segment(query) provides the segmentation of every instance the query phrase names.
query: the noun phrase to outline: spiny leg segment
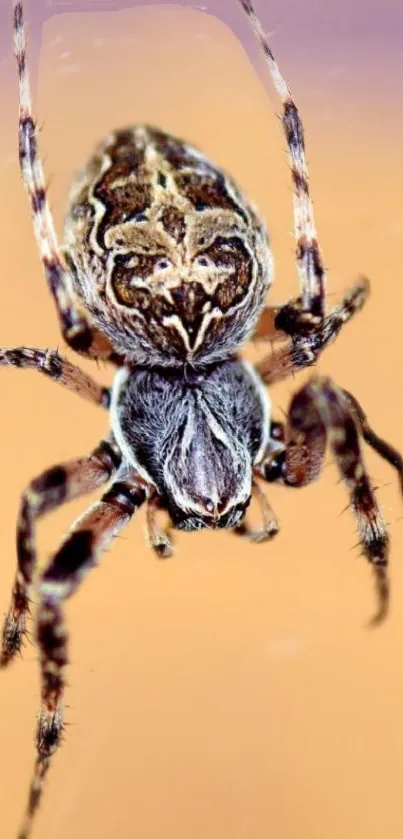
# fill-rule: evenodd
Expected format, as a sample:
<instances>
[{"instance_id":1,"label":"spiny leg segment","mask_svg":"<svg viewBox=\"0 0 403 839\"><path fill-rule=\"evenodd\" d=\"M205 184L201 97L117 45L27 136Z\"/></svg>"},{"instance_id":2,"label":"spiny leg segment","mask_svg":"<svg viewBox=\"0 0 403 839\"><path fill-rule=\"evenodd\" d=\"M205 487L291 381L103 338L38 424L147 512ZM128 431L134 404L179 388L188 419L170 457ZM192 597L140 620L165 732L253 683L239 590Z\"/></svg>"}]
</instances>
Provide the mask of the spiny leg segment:
<instances>
[{"instance_id":1,"label":"spiny leg segment","mask_svg":"<svg viewBox=\"0 0 403 839\"><path fill-rule=\"evenodd\" d=\"M239 0L250 22L254 33L262 49L272 80L283 106L282 120L291 168L293 188L294 222L297 267L300 281L300 298L278 307L265 307L252 338L272 341L284 338L284 333L293 336L293 344L280 350L262 361L258 368L266 383L270 384L283 378L301 368L315 363L320 352L336 338L342 326L357 311L361 309L369 294L369 282L363 277L347 295L339 306L326 317L326 281L324 265L318 240L309 188L309 180L305 149L304 131L300 115L289 88L281 73L251 0Z\"/></svg>"},{"instance_id":2,"label":"spiny leg segment","mask_svg":"<svg viewBox=\"0 0 403 839\"><path fill-rule=\"evenodd\" d=\"M361 310L369 295L369 281L363 278L348 291L340 304L327 315L322 323L314 327L307 333L302 333L290 339L283 345L257 363L256 368L266 385L272 385L307 367L314 365L320 355L337 337L344 325L357 313Z\"/></svg>"},{"instance_id":3,"label":"spiny leg segment","mask_svg":"<svg viewBox=\"0 0 403 839\"><path fill-rule=\"evenodd\" d=\"M252 486L252 494L257 499L261 514L262 522L262 527L258 529L252 529L245 518L235 527L233 532L237 535L241 536L250 542L257 543L261 543L269 541L275 537L279 531L279 525L274 512L267 498L261 488L258 482L254 480Z\"/></svg>"},{"instance_id":4,"label":"spiny leg segment","mask_svg":"<svg viewBox=\"0 0 403 839\"><path fill-rule=\"evenodd\" d=\"M329 440L332 451L350 496L350 506L356 518L362 551L373 568L378 602L377 611L372 621L373 626L379 623L388 615L390 594L387 569L389 549L389 535L369 477L366 471L359 439L361 433L365 440L396 468L403 488L402 460L393 449L373 432L368 425L364 426L365 415L356 399L325 377L314 377L292 397L285 428L284 449L282 453L269 454L258 468L259 474L268 481L281 481L289 487L300 487L310 483L317 478L322 467L327 440Z\"/></svg>"},{"instance_id":5,"label":"spiny leg segment","mask_svg":"<svg viewBox=\"0 0 403 839\"><path fill-rule=\"evenodd\" d=\"M32 481L22 496L17 526L17 571L12 592L11 604L4 624L0 657L0 667L6 667L21 649L27 632L27 619L29 615L30 595L36 568L35 527L37 521L45 515L68 501L89 493L107 481L120 464L122 456L111 438L101 442L88 457L78 458L62 465L54 466Z\"/></svg>"},{"instance_id":6,"label":"spiny leg segment","mask_svg":"<svg viewBox=\"0 0 403 839\"><path fill-rule=\"evenodd\" d=\"M342 391L352 411L364 440L372 448L384 459L392 465L396 470L398 474L401 491L403 495L403 459L401 454L393 447L379 436L372 428L369 423L365 413L357 400L352 394L345 390Z\"/></svg>"},{"instance_id":7,"label":"spiny leg segment","mask_svg":"<svg viewBox=\"0 0 403 839\"><path fill-rule=\"evenodd\" d=\"M8 349L0 349L0 366L10 366L23 369L34 369L84 398L97 405L108 408L110 401L110 388L103 387L76 366L61 357L57 351L22 347Z\"/></svg>"},{"instance_id":8,"label":"spiny leg segment","mask_svg":"<svg viewBox=\"0 0 403 839\"><path fill-rule=\"evenodd\" d=\"M63 335L67 343L81 345L91 343L91 338L86 320L76 310L70 289L69 277L61 258L52 216L46 194L45 179L37 145L38 137L38 129L32 113L31 93L26 58L26 48L22 1L14 0L13 19L14 50L18 68L20 112L19 117L19 157L23 181L30 198L35 234L48 283L56 305Z\"/></svg>"},{"instance_id":9,"label":"spiny leg segment","mask_svg":"<svg viewBox=\"0 0 403 839\"><path fill-rule=\"evenodd\" d=\"M60 744L63 728L63 700L65 684L65 669L68 662L68 638L64 620L62 603L76 591L86 574L97 562L101 554L106 551L112 540L127 523L146 498L146 489L133 478L122 481L116 481L97 503L78 519L64 542L41 577L38 586L39 597L37 623L37 642L39 647L41 670L41 705L37 733L37 753L25 817L18 839L28 839L36 812L39 806L45 778L49 767L51 756Z\"/></svg>"},{"instance_id":10,"label":"spiny leg segment","mask_svg":"<svg viewBox=\"0 0 403 839\"><path fill-rule=\"evenodd\" d=\"M22 178L30 200L35 234L49 288L54 299L63 337L68 345L75 350L86 355L108 359L113 353L109 341L92 326L79 308L71 287L71 279L59 245L47 196L43 169L38 147L38 127L33 115L29 77L26 59L26 48L23 6L22 0L13 0L13 33L14 51L17 62L19 89L19 156Z\"/></svg>"},{"instance_id":11,"label":"spiny leg segment","mask_svg":"<svg viewBox=\"0 0 403 839\"><path fill-rule=\"evenodd\" d=\"M283 330L289 334L293 334L321 322L324 318L326 298L326 281L324 265L318 240L309 188L309 183L302 120L289 88L281 73L267 39L266 35L253 7L251 0L239 0L249 20L254 33L262 49L273 83L282 103L282 120L291 167L293 187L294 225L296 244L296 256L300 285L301 299L281 308L276 319L276 327Z\"/></svg>"}]
</instances>

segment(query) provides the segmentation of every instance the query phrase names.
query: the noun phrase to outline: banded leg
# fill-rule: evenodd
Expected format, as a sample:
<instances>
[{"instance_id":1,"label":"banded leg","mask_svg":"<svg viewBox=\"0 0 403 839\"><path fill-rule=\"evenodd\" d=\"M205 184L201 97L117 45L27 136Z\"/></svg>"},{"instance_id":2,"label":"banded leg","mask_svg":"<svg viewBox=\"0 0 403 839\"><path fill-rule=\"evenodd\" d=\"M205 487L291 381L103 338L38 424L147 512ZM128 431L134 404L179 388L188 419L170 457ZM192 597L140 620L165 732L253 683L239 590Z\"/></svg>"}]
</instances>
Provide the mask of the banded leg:
<instances>
[{"instance_id":1,"label":"banded leg","mask_svg":"<svg viewBox=\"0 0 403 839\"><path fill-rule=\"evenodd\" d=\"M14 0L13 15L13 31L14 51L17 62L19 87L19 156L22 178L30 200L35 235L49 288L54 299L63 336L68 345L78 352L94 357L109 358L112 351L109 342L92 326L78 306L72 290L71 278L60 249L46 192L44 173L38 147L38 128L32 112L31 93L26 58L26 47L22 0Z\"/></svg>"},{"instance_id":2,"label":"banded leg","mask_svg":"<svg viewBox=\"0 0 403 839\"><path fill-rule=\"evenodd\" d=\"M288 486L299 487L311 482L318 476L323 459L327 437L342 477L350 493L350 506L356 517L362 552L373 568L378 602L378 608L372 623L377 624L387 616L389 605L389 584L387 571L389 548L389 536L370 479L365 469L359 438L360 431L364 436L362 422L357 421L357 416L362 410L354 398L335 385L330 379L315 377L299 390L291 400L286 427L285 449L276 462L277 472L281 472L281 478L273 478L271 461L260 466L260 474L268 480L279 479ZM401 462L390 458L390 453L398 454L386 444L387 449L383 451L381 446L373 446L381 455L395 466L402 481ZM374 435L377 441L381 439Z\"/></svg>"},{"instance_id":3,"label":"banded leg","mask_svg":"<svg viewBox=\"0 0 403 839\"><path fill-rule=\"evenodd\" d=\"M63 728L62 706L65 684L65 669L68 662L67 646L68 640L62 605L64 601L76 591L88 571L95 566L100 556L109 546L112 540L129 521L133 514L146 499L145 488L134 479L115 482L99 501L95 504L78 520L40 579L38 588L39 596L37 623L37 639L39 647L41 671L41 705L37 733L37 756L32 779L27 807L19 839L29 839L35 813L39 807L45 777L49 768L51 756L60 744Z\"/></svg>"},{"instance_id":4,"label":"banded leg","mask_svg":"<svg viewBox=\"0 0 403 839\"><path fill-rule=\"evenodd\" d=\"M7 349L0 349L0 366L10 366L23 369L34 369L95 404L108 408L110 403L110 389L103 387L76 366L61 357L57 351L22 347Z\"/></svg>"},{"instance_id":5,"label":"banded leg","mask_svg":"<svg viewBox=\"0 0 403 839\"><path fill-rule=\"evenodd\" d=\"M21 649L27 632L27 619L29 614L30 594L36 567L35 526L39 519L62 504L80 496L89 493L108 480L120 464L121 454L112 440L101 442L89 457L79 458L63 465L54 466L32 481L22 497L17 527L17 571L12 593L11 605L4 624L0 657L0 667L5 667Z\"/></svg>"},{"instance_id":6,"label":"banded leg","mask_svg":"<svg viewBox=\"0 0 403 839\"><path fill-rule=\"evenodd\" d=\"M299 276L301 297L293 303L286 306L278 314L276 325L278 329L282 329L290 334L294 334L315 324L320 324L324 317L326 300L325 271L315 224L313 208L310 195L303 126L300 115L289 88L281 73L268 42L267 37L253 7L251 0L239 0L250 22L253 31L262 49L273 83L282 103L282 120L291 168L293 188L294 225L296 244L296 252L297 268Z\"/></svg>"},{"instance_id":7,"label":"banded leg","mask_svg":"<svg viewBox=\"0 0 403 839\"><path fill-rule=\"evenodd\" d=\"M323 323L313 328L310 332L296 336L264 358L256 365L256 369L266 384L271 385L305 368L313 365L324 350L335 340L346 323L357 313L361 310L369 295L369 281L363 278L348 291L339 305L327 315Z\"/></svg>"},{"instance_id":8,"label":"banded leg","mask_svg":"<svg viewBox=\"0 0 403 839\"><path fill-rule=\"evenodd\" d=\"M347 391L343 389L343 393L349 404L353 412L361 433L365 442L373 448L378 454L395 468L398 474L401 492L403 496L403 459L401 454L388 443L376 434L369 424L366 416L361 406L355 397Z\"/></svg>"}]
</instances>

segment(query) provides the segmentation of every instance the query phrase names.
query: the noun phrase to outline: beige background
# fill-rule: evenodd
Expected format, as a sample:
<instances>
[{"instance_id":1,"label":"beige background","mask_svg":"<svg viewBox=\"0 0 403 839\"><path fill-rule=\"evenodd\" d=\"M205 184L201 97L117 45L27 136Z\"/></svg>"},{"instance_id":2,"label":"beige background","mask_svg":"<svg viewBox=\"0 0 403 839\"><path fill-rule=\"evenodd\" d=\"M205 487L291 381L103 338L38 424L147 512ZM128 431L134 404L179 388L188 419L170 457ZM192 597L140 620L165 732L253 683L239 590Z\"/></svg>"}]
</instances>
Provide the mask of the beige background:
<instances>
[{"instance_id":1,"label":"beige background","mask_svg":"<svg viewBox=\"0 0 403 839\"><path fill-rule=\"evenodd\" d=\"M44 839L132 839L268 839L396 839L403 835L403 626L402 507L392 469L367 451L367 458L392 535L393 610L386 625L374 633L364 628L374 606L370 571L353 546L357 540L351 515L340 513L348 501L333 464L326 468L319 483L298 493L271 486L268 492L283 529L272 546L248 546L226 533L178 535L176 556L159 564L144 545L144 517L141 513L68 606L71 640L66 743L55 760L35 835ZM402 115L401 15L397 3L355 4L343 0L327 5L300 2L274 3L273 26L264 0L260 2L272 42L304 115L318 224L327 267L332 302L361 271L371 277L373 292L367 308L320 361L320 368L358 396L377 430L403 450L401 369L403 360L401 329L403 300ZM263 84L258 54L232 2L219 6L248 47L249 58L234 33L217 18L187 9L156 7L103 13L55 15L45 25L38 69L37 112L43 125L41 143L59 230L71 172L83 163L97 137L112 127L145 119L191 139L232 172L260 207L272 232L277 280L270 299L282 302L296 292L291 233L291 189L275 98ZM6 610L15 565L14 526L20 492L29 479L50 464L89 450L106 430L106 416L33 373L3 370L1 431L2 513L1 612ZM8 43L1 68L0 207L0 332L2 345L59 346L60 339L39 263L15 154L16 86ZM32 742L38 698L38 673L34 648L28 647L22 661L0 676L0 836L13 839L24 803L33 756ZM40 527L40 551L44 561L84 503L63 510ZM273 390L274 412L280 417L301 377ZM39 56L39 41L31 40L33 64ZM94 375L106 381L111 373L94 368Z\"/></svg>"}]
</instances>

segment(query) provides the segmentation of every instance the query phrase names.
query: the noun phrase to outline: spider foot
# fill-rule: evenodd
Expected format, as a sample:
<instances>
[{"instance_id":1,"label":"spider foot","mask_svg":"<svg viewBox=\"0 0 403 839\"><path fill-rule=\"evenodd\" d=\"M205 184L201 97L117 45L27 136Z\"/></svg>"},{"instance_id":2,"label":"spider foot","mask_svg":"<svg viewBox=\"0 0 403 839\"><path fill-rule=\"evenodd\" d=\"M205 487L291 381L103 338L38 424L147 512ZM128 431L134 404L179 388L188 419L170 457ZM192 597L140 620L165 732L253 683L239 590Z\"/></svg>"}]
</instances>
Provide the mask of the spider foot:
<instances>
[{"instance_id":1,"label":"spider foot","mask_svg":"<svg viewBox=\"0 0 403 839\"><path fill-rule=\"evenodd\" d=\"M159 559L164 559L168 558L172 556L174 552L172 542L167 533L163 531L159 531L154 535L154 539L151 543L151 547L156 554Z\"/></svg>"},{"instance_id":2,"label":"spider foot","mask_svg":"<svg viewBox=\"0 0 403 839\"><path fill-rule=\"evenodd\" d=\"M16 616L13 612L9 612L4 623L0 656L0 668L5 668L15 657L21 651L28 633L26 622L26 612Z\"/></svg>"},{"instance_id":3,"label":"spider foot","mask_svg":"<svg viewBox=\"0 0 403 839\"><path fill-rule=\"evenodd\" d=\"M258 544L272 540L276 536L279 531L279 526L277 520L273 519L262 529L254 529L250 528L245 521L241 522L234 530L235 534L242 537L247 541L251 543Z\"/></svg>"},{"instance_id":4,"label":"spider foot","mask_svg":"<svg viewBox=\"0 0 403 839\"><path fill-rule=\"evenodd\" d=\"M365 276L361 276L354 286L347 291L339 307L338 306L344 322L348 321L351 317L362 309L366 302L370 293L370 282Z\"/></svg>"},{"instance_id":5,"label":"spider foot","mask_svg":"<svg viewBox=\"0 0 403 839\"><path fill-rule=\"evenodd\" d=\"M29 792L28 800L23 822L20 828L17 839L29 839L32 829L34 816L39 806L45 780L50 764L50 758L46 757L38 756L35 762L33 776Z\"/></svg>"},{"instance_id":6,"label":"spider foot","mask_svg":"<svg viewBox=\"0 0 403 839\"><path fill-rule=\"evenodd\" d=\"M165 559L171 557L173 553L173 545L168 531L160 527L157 522L157 517L158 513L161 509L160 505L160 501L157 495L152 495L148 502L146 515L148 543L159 559Z\"/></svg>"},{"instance_id":7,"label":"spider foot","mask_svg":"<svg viewBox=\"0 0 403 839\"><path fill-rule=\"evenodd\" d=\"M374 570L375 584L378 606L376 613L371 619L368 624L368 628L377 628L387 617L389 612L390 600L390 588L387 568L386 564L374 564L373 568Z\"/></svg>"},{"instance_id":8,"label":"spider foot","mask_svg":"<svg viewBox=\"0 0 403 839\"><path fill-rule=\"evenodd\" d=\"M43 706L40 711L36 738L36 742L38 753L41 758L49 758L57 749L61 741L64 728L62 712L59 707L51 711Z\"/></svg>"}]
</instances>

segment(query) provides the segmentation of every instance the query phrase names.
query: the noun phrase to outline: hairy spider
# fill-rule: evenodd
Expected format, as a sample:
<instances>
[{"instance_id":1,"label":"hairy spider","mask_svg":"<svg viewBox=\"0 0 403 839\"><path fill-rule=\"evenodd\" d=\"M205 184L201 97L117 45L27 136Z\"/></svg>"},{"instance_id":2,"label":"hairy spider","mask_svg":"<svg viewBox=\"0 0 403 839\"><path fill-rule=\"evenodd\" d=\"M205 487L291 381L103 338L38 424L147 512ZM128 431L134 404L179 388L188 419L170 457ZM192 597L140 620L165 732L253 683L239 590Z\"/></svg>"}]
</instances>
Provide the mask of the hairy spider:
<instances>
[{"instance_id":1,"label":"hairy spider","mask_svg":"<svg viewBox=\"0 0 403 839\"><path fill-rule=\"evenodd\" d=\"M30 199L36 240L67 346L87 357L107 360L118 368L111 393L53 351L24 348L0 350L0 364L35 369L109 411L111 431L89 455L49 469L32 481L23 494L17 529L18 567L2 638L1 665L5 668L20 650L26 634L31 590L36 567L35 528L37 520L58 506L112 480L104 496L80 517L39 578L36 635L41 665L41 705L37 734L37 756L20 839L29 836L51 757L60 743L68 641L63 612L63 601L75 592L85 575L140 506L145 503L150 544L161 558L170 555L170 537L157 526L157 508L165 509L176 529L229 528L257 541L269 539L278 532L277 521L258 483L259 479L298 488L318 478L328 441L348 491L364 554L373 568L378 599L376 623L386 616L388 607L388 535L361 453L360 436L397 469L403 490L403 467L400 455L372 431L356 398L325 377L312 377L292 398L285 424L272 419L266 388L313 364L368 298L368 281L361 278L332 311L326 312L325 274L312 211L301 118L250 1L239 0L255 33L282 104L282 118L292 173L297 267L301 296L279 308L265 306L265 298L272 279L272 260L264 222L233 180L192 146L160 130L139 124L106 135L73 185L65 225L64 246L58 244L46 193L26 64L22 1L14 0L13 27L19 82L19 153L22 177ZM254 368L237 355L242 342L254 336L282 342ZM249 530L244 517L253 493L261 505L263 525L260 533Z\"/></svg>"}]
</instances>

